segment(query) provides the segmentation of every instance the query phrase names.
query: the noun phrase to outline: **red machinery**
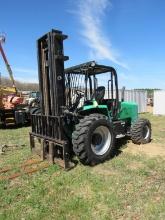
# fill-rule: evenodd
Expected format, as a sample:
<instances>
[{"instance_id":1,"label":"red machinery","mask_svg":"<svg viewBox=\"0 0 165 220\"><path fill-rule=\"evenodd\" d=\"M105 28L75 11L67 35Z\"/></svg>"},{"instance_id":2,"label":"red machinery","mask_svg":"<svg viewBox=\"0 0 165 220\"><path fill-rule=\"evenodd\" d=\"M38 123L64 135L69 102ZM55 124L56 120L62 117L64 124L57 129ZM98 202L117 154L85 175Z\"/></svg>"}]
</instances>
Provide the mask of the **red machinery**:
<instances>
[{"instance_id":1,"label":"red machinery","mask_svg":"<svg viewBox=\"0 0 165 220\"><path fill-rule=\"evenodd\" d=\"M23 100L23 98L22 98L18 95L12 70L9 64L2 46L2 43L6 42L5 41L5 37L6 36L2 35L0 37L0 52L4 61L12 83L12 87L7 87L0 85L0 120L1 124L6 125L4 126L10 125L21 124L25 124L26 120L26 114L23 104L22 106Z\"/></svg>"},{"instance_id":2,"label":"red machinery","mask_svg":"<svg viewBox=\"0 0 165 220\"><path fill-rule=\"evenodd\" d=\"M23 98L22 97L9 95L9 97L8 95L5 99L4 97L2 101L4 105L5 110L6 109L15 109L17 105L24 103L23 102Z\"/></svg>"}]
</instances>

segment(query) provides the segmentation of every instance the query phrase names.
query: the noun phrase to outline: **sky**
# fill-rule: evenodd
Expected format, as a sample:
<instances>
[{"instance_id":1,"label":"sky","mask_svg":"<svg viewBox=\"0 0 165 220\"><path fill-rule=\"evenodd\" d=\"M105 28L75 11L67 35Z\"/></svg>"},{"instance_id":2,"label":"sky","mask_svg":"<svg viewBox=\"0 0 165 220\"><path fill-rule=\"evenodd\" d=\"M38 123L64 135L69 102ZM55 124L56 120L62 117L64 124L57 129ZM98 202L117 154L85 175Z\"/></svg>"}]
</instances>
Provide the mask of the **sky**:
<instances>
[{"instance_id":1,"label":"sky","mask_svg":"<svg viewBox=\"0 0 165 220\"><path fill-rule=\"evenodd\" d=\"M13 71L15 79L25 82L38 82L37 57L36 40L53 28L64 32L64 34L68 35L68 39L64 41L64 51L65 55L69 56L69 61L65 61L65 67L67 67L89 61L94 59L97 63L112 66L118 71L119 87L125 86L129 89L138 88L158 88L165 89L165 12L165 0L46 0L48 1L40 0L0 0L0 33L5 33L6 37L6 41L3 47ZM3 76L8 76L2 57L0 55L0 71Z\"/></svg>"}]
</instances>

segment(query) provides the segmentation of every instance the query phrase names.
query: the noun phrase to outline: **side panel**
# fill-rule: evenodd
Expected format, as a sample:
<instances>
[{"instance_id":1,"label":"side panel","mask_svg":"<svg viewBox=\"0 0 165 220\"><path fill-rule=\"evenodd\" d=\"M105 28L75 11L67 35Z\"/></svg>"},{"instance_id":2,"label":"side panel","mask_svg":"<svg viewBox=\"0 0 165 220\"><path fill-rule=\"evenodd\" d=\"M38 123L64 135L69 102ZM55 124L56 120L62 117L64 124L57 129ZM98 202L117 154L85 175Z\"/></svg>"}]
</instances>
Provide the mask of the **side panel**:
<instances>
[{"instance_id":1,"label":"side panel","mask_svg":"<svg viewBox=\"0 0 165 220\"><path fill-rule=\"evenodd\" d=\"M132 102L121 102L120 105L119 119L123 120L127 119L131 119L131 123L137 120L138 116L138 105L136 103Z\"/></svg>"}]
</instances>

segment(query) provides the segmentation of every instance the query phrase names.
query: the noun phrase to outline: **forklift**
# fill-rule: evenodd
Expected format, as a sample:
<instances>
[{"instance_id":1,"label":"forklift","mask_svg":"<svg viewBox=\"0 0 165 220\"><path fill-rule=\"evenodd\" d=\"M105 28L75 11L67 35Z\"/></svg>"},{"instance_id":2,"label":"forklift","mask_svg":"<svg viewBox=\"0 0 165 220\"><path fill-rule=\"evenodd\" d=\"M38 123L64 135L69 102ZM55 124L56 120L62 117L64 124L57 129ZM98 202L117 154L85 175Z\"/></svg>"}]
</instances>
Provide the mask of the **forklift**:
<instances>
[{"instance_id":1,"label":"forklift","mask_svg":"<svg viewBox=\"0 0 165 220\"><path fill-rule=\"evenodd\" d=\"M57 163L66 169L71 168L72 164L71 162L74 156L77 156L80 162L85 165L95 165L103 162L113 156L116 146L114 141L118 138L122 138L128 135L134 144L145 144L151 142L151 124L148 119L143 119L138 117L138 104L124 101L124 95L120 101L119 98L117 72L112 66L100 65L93 61L88 62L64 69L64 61L68 60L68 56L64 56L63 41L68 37L60 31L56 30L52 30L37 41L38 53L39 82L40 94L40 109L38 114L32 114L32 130L30 133L30 142L31 150L39 154L43 160L46 159L53 163Z\"/></svg>"}]
</instances>

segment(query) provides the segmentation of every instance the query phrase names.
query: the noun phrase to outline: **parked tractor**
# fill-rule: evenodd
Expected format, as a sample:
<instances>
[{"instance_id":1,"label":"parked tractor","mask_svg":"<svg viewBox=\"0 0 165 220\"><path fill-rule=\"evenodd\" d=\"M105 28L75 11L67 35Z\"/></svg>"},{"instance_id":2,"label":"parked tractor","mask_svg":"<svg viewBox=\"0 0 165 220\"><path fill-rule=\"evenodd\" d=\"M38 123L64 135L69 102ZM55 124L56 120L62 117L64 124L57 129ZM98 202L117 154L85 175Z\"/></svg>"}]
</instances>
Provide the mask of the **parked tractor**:
<instances>
[{"instance_id":1,"label":"parked tractor","mask_svg":"<svg viewBox=\"0 0 165 220\"><path fill-rule=\"evenodd\" d=\"M38 40L38 49L39 83L41 97L40 104L41 104L40 113L32 115L32 131L30 134L31 151L36 151L41 155L43 159L48 159L54 163L54 161L66 168L70 168L73 155L76 155L84 165L94 165L102 162L113 156L116 146L114 141L118 138L129 136L135 144L145 144L151 141L151 123L146 119L138 118L138 107L136 103L124 101L124 94L120 101L119 99L117 71L112 67L98 64L94 61L88 62L65 69L64 68L64 61L68 59L63 53L63 40L68 37L60 31L53 30Z\"/></svg>"}]
</instances>

